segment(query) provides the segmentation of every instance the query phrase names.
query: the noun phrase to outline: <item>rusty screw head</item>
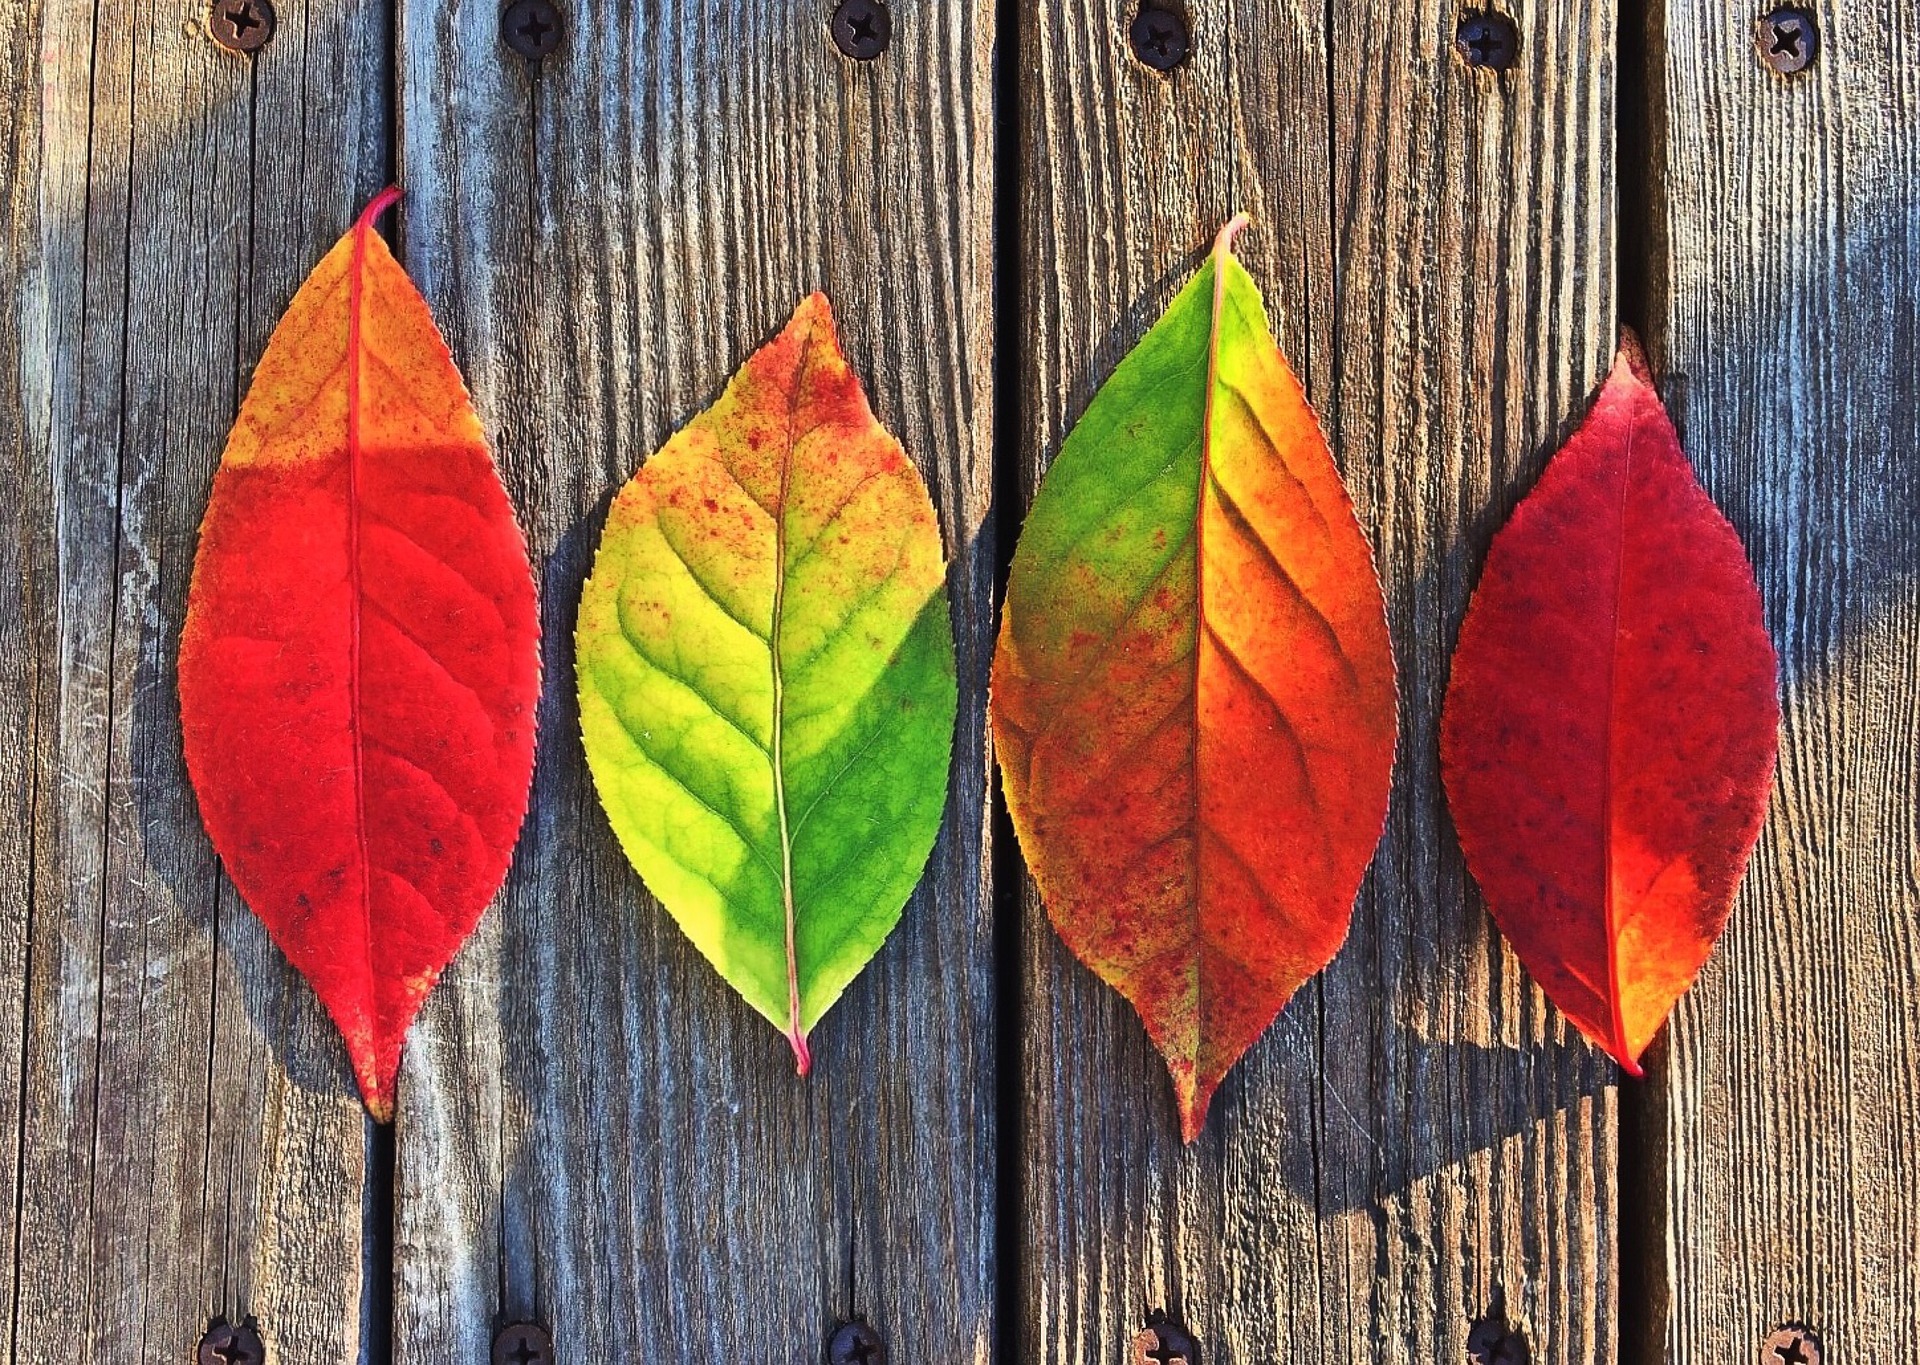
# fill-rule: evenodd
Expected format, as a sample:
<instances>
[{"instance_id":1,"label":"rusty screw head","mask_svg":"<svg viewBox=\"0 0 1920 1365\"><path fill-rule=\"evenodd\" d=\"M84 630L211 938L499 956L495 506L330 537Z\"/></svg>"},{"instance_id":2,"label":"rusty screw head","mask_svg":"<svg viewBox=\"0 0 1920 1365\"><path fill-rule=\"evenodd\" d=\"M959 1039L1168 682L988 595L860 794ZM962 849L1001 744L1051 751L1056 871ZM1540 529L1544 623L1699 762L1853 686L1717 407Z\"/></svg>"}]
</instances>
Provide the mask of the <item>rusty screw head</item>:
<instances>
[{"instance_id":1,"label":"rusty screw head","mask_svg":"<svg viewBox=\"0 0 1920 1365\"><path fill-rule=\"evenodd\" d=\"M1810 1327L1799 1323L1790 1323L1782 1326L1768 1336L1760 1353L1760 1365L1823 1365L1823 1348L1819 1338Z\"/></svg>"},{"instance_id":2,"label":"rusty screw head","mask_svg":"<svg viewBox=\"0 0 1920 1365\"><path fill-rule=\"evenodd\" d=\"M251 53L263 47L274 36L276 17L271 0L213 0L209 12L209 33L217 44L234 52Z\"/></svg>"},{"instance_id":3,"label":"rusty screw head","mask_svg":"<svg viewBox=\"0 0 1920 1365\"><path fill-rule=\"evenodd\" d=\"M1129 1357L1129 1365L1199 1365L1200 1357L1198 1344L1190 1334L1168 1317L1164 1310L1155 1309L1148 1315L1146 1327L1134 1336Z\"/></svg>"},{"instance_id":4,"label":"rusty screw head","mask_svg":"<svg viewBox=\"0 0 1920 1365\"><path fill-rule=\"evenodd\" d=\"M1505 71L1515 66L1519 51L1519 36L1516 22L1508 15L1492 11L1481 11L1462 15L1456 31L1455 49L1460 58L1471 68Z\"/></svg>"},{"instance_id":5,"label":"rusty screw head","mask_svg":"<svg viewBox=\"0 0 1920 1365\"><path fill-rule=\"evenodd\" d=\"M840 1325L829 1339L827 1356L830 1365L886 1365L888 1354L886 1344L875 1329L863 1321L853 1321Z\"/></svg>"},{"instance_id":6,"label":"rusty screw head","mask_svg":"<svg viewBox=\"0 0 1920 1365\"><path fill-rule=\"evenodd\" d=\"M1129 41L1135 57L1150 69L1167 73L1186 62L1191 50L1190 26L1184 14L1168 6L1149 2L1141 5L1129 27Z\"/></svg>"},{"instance_id":7,"label":"rusty screw head","mask_svg":"<svg viewBox=\"0 0 1920 1365\"><path fill-rule=\"evenodd\" d=\"M1787 7L1773 10L1758 21L1756 28L1756 44L1763 63L1778 74L1791 75L1804 71L1811 66L1818 52L1819 36L1816 20L1811 12L1802 8Z\"/></svg>"},{"instance_id":8,"label":"rusty screw head","mask_svg":"<svg viewBox=\"0 0 1920 1365\"><path fill-rule=\"evenodd\" d=\"M250 1320L237 1326L228 1324L224 1319L215 1318L210 1324L197 1347L196 1358L197 1365L263 1365L266 1357L262 1339Z\"/></svg>"},{"instance_id":9,"label":"rusty screw head","mask_svg":"<svg viewBox=\"0 0 1920 1365\"><path fill-rule=\"evenodd\" d=\"M512 51L529 61L536 61L551 55L558 49L564 35L563 19L557 7L549 0L515 0L501 14L501 38Z\"/></svg>"},{"instance_id":10,"label":"rusty screw head","mask_svg":"<svg viewBox=\"0 0 1920 1365\"><path fill-rule=\"evenodd\" d=\"M492 1344L491 1355L492 1365L553 1365L554 1356L551 1338L547 1331L535 1323L509 1323L496 1334Z\"/></svg>"}]
</instances>

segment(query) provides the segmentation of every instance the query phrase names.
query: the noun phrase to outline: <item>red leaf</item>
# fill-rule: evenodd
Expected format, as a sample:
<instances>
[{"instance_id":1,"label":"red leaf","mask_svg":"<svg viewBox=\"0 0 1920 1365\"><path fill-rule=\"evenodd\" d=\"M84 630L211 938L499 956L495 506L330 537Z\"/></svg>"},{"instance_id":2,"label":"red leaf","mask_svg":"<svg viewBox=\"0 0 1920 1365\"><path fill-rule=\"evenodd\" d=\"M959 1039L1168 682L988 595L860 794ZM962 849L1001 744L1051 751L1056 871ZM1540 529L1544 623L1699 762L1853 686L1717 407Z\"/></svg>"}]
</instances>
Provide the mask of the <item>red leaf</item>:
<instances>
[{"instance_id":1,"label":"red leaf","mask_svg":"<svg viewBox=\"0 0 1920 1365\"><path fill-rule=\"evenodd\" d=\"M537 603L526 548L462 382L423 300L371 225L399 191L381 194L301 286L262 357L213 483L191 587L178 664L184 747L204 822L237 888L319 995L344 1036L369 1110L388 1122L403 1037L425 997L503 880L528 800L539 680Z\"/></svg>"},{"instance_id":2,"label":"red leaf","mask_svg":"<svg viewBox=\"0 0 1920 1365\"><path fill-rule=\"evenodd\" d=\"M1466 858L1501 929L1547 994L1587 1036L1638 1075L1638 1059L1712 950L1764 817L1778 740L1777 669L1752 572L1735 532L1697 482L1656 393L1638 342L1628 334L1590 415L1493 542L1482 577L1462 626L1442 722L1442 774Z\"/></svg>"}]
</instances>

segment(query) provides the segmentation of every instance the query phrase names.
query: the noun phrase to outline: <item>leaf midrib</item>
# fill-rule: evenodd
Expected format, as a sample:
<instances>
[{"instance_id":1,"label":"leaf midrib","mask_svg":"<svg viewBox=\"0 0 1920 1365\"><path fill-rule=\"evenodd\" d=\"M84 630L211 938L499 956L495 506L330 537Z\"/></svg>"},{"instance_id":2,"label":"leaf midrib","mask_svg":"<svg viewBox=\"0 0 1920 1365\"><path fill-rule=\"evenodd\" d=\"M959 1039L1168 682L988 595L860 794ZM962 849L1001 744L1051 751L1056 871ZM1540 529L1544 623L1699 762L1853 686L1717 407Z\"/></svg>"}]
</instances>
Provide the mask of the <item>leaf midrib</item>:
<instances>
[{"instance_id":1,"label":"leaf midrib","mask_svg":"<svg viewBox=\"0 0 1920 1365\"><path fill-rule=\"evenodd\" d=\"M1639 425L1637 414L1630 422L1621 466L1621 483L1615 549L1614 578L1608 635L1608 671L1603 745L1601 861L1605 963L1609 1018L1617 1057L1630 1072L1639 1073L1638 1064L1632 1060L1625 1032L1624 1009L1621 997L1618 933L1619 929L1613 866L1615 743L1618 669L1621 629L1621 605L1631 487L1633 448Z\"/></svg>"},{"instance_id":2,"label":"leaf midrib","mask_svg":"<svg viewBox=\"0 0 1920 1365\"><path fill-rule=\"evenodd\" d=\"M781 878L789 1013L787 1037L795 1052L797 1068L801 1076L810 1072L811 1060L802 1023L797 948L797 914L794 900L792 855L793 835L788 816L784 764L784 680L782 664L783 615L787 572L787 515L792 473L799 436L798 427L801 392L814 341L814 324L810 322L795 369L789 399L787 442L782 455L779 490L775 511L775 570L772 612L768 642L772 680L771 763L781 844Z\"/></svg>"},{"instance_id":3,"label":"leaf midrib","mask_svg":"<svg viewBox=\"0 0 1920 1365\"><path fill-rule=\"evenodd\" d=\"M348 500L347 512L350 607L348 702L354 789L355 832L357 844L369 1021L378 1025L378 1006L374 989L376 961L374 956L370 852L366 811L364 737L361 710L363 607L364 583L360 556L361 362L365 261L373 214L383 207L381 196L372 203L354 226L348 285L348 334L346 355Z\"/></svg>"}]
</instances>

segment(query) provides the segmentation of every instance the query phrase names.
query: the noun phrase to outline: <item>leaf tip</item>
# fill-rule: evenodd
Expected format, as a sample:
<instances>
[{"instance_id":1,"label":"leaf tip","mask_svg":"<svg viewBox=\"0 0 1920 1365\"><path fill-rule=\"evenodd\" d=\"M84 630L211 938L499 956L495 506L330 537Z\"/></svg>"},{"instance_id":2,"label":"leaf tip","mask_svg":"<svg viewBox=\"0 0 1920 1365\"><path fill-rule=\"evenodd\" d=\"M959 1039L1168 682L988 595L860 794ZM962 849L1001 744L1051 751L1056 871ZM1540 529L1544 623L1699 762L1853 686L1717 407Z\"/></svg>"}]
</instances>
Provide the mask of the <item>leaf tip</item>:
<instances>
[{"instance_id":1,"label":"leaf tip","mask_svg":"<svg viewBox=\"0 0 1920 1365\"><path fill-rule=\"evenodd\" d=\"M1183 1145L1191 1146L1199 1137L1205 1128L1209 1101L1207 1097L1198 1097L1181 1102L1181 1133Z\"/></svg>"},{"instance_id":2,"label":"leaf tip","mask_svg":"<svg viewBox=\"0 0 1920 1365\"><path fill-rule=\"evenodd\" d=\"M809 331L817 328L824 329L829 336L837 338L837 326L829 298L823 291L814 290L801 300L794 311L793 322L805 326Z\"/></svg>"},{"instance_id":3,"label":"leaf tip","mask_svg":"<svg viewBox=\"0 0 1920 1365\"><path fill-rule=\"evenodd\" d=\"M395 1104L391 1086L363 1090L363 1102L369 1114L376 1123L383 1126L390 1126L394 1122Z\"/></svg>"},{"instance_id":4,"label":"leaf tip","mask_svg":"<svg viewBox=\"0 0 1920 1365\"><path fill-rule=\"evenodd\" d=\"M1173 1076L1180 1119L1182 1141L1184 1145L1190 1145L1197 1140L1205 1127L1211 1100L1218 1080L1210 1081L1191 1070L1173 1069Z\"/></svg>"},{"instance_id":5,"label":"leaf tip","mask_svg":"<svg viewBox=\"0 0 1920 1365\"><path fill-rule=\"evenodd\" d=\"M1650 388L1654 387L1654 376L1643 343L1633 328L1622 325L1614 365L1616 377L1622 369L1633 378Z\"/></svg>"}]
</instances>

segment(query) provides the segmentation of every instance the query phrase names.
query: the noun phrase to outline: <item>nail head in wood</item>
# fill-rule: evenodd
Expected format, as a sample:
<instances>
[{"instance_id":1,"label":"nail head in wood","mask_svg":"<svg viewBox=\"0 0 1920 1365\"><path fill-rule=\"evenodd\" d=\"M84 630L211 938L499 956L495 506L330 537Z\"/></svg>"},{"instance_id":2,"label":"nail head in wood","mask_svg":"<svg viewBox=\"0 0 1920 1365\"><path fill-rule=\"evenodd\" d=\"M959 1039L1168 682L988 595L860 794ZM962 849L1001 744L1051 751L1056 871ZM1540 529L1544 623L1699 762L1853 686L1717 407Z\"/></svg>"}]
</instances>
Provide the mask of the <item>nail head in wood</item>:
<instances>
[{"instance_id":1,"label":"nail head in wood","mask_svg":"<svg viewBox=\"0 0 1920 1365\"><path fill-rule=\"evenodd\" d=\"M1823 1365L1823 1348L1819 1338L1810 1327L1800 1323L1788 1323L1777 1329L1767 1337L1759 1356L1759 1365Z\"/></svg>"},{"instance_id":2,"label":"nail head in wood","mask_svg":"<svg viewBox=\"0 0 1920 1365\"><path fill-rule=\"evenodd\" d=\"M506 1325L494 1337L491 1354L492 1365L554 1365L555 1359L550 1335L545 1329L534 1323L519 1322Z\"/></svg>"},{"instance_id":3,"label":"nail head in wood","mask_svg":"<svg viewBox=\"0 0 1920 1365\"><path fill-rule=\"evenodd\" d=\"M501 38L511 50L528 61L537 61L553 54L559 47L564 35L564 20L557 7L549 0L515 0L501 13Z\"/></svg>"},{"instance_id":4,"label":"nail head in wood","mask_svg":"<svg viewBox=\"0 0 1920 1365\"><path fill-rule=\"evenodd\" d=\"M196 1350L196 1365L263 1365L266 1357L264 1344L257 1330L250 1321L235 1325L228 1324L224 1319L216 1318L210 1323Z\"/></svg>"},{"instance_id":5,"label":"nail head in wood","mask_svg":"<svg viewBox=\"0 0 1920 1365\"><path fill-rule=\"evenodd\" d=\"M872 61L884 53L890 44L892 24L891 12L884 0L841 0L831 18L830 29L835 45L843 55L857 61Z\"/></svg>"},{"instance_id":6,"label":"nail head in wood","mask_svg":"<svg viewBox=\"0 0 1920 1365\"><path fill-rule=\"evenodd\" d=\"M1508 71L1516 64L1520 47L1517 25L1511 16L1493 11L1477 11L1461 15L1456 31L1455 51L1469 68Z\"/></svg>"},{"instance_id":7,"label":"nail head in wood","mask_svg":"<svg viewBox=\"0 0 1920 1365\"><path fill-rule=\"evenodd\" d=\"M1151 69L1160 72L1169 72L1183 64L1191 53L1191 31L1186 15L1164 4L1144 3L1137 11L1129 27L1129 42L1136 59Z\"/></svg>"},{"instance_id":8,"label":"nail head in wood","mask_svg":"<svg viewBox=\"0 0 1920 1365\"><path fill-rule=\"evenodd\" d=\"M886 1365L888 1354L886 1343L875 1329L863 1320L840 1324L829 1339L827 1355L829 1365Z\"/></svg>"},{"instance_id":9,"label":"nail head in wood","mask_svg":"<svg viewBox=\"0 0 1920 1365\"><path fill-rule=\"evenodd\" d=\"M1129 1358L1129 1365L1199 1365L1200 1355L1197 1341L1181 1326L1169 1318L1164 1310L1155 1309L1148 1316L1146 1326L1134 1337Z\"/></svg>"},{"instance_id":10,"label":"nail head in wood","mask_svg":"<svg viewBox=\"0 0 1920 1365\"><path fill-rule=\"evenodd\" d=\"M1819 50L1819 32L1814 15L1808 9L1784 7L1771 11L1759 20L1756 29L1756 44L1763 63L1781 75L1796 75L1812 65Z\"/></svg>"},{"instance_id":11,"label":"nail head in wood","mask_svg":"<svg viewBox=\"0 0 1920 1365\"><path fill-rule=\"evenodd\" d=\"M252 53L265 46L272 37L276 27L276 14L270 0L214 0L209 10L208 32L216 43L229 50L240 53Z\"/></svg>"}]
</instances>

